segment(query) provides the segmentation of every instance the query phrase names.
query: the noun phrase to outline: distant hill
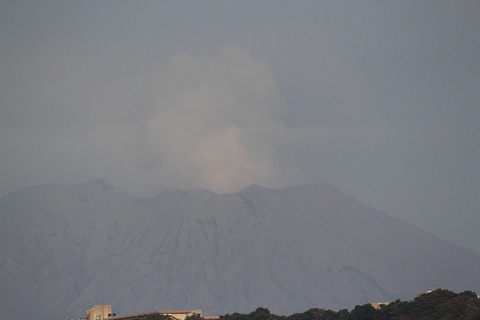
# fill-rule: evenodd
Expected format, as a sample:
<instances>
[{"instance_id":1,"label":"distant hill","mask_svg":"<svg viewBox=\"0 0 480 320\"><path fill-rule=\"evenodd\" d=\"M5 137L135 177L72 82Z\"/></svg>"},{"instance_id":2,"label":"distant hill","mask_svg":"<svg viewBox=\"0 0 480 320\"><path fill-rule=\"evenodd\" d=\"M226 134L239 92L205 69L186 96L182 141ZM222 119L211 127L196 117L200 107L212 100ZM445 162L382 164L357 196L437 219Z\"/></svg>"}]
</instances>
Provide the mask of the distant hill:
<instances>
[{"instance_id":1,"label":"distant hill","mask_svg":"<svg viewBox=\"0 0 480 320\"><path fill-rule=\"evenodd\" d=\"M206 190L166 191L156 197L144 199L131 198L101 180L90 183L70 186L45 185L21 189L0 199L0 306L2 319L63 319L83 316L85 311L94 305L110 304L117 315L171 309L202 309L205 316L247 311L263 306L278 314L290 314L316 307L337 310L367 303L411 299L440 282L441 286L457 292L468 290L480 292L480 255L440 239L414 226L372 208L344 194L326 182L276 191L254 185L234 194L216 194Z\"/></svg>"}]
</instances>

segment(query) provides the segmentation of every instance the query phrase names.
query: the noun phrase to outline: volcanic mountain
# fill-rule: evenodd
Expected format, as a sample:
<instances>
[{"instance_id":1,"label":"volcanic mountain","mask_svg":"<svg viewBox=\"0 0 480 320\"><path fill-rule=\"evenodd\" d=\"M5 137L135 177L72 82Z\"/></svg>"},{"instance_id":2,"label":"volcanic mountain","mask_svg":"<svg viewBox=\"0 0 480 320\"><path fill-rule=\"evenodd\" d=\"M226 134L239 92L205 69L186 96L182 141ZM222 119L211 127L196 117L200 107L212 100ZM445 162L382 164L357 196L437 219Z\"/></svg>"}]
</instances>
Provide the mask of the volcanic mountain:
<instances>
[{"instance_id":1,"label":"volcanic mountain","mask_svg":"<svg viewBox=\"0 0 480 320\"><path fill-rule=\"evenodd\" d=\"M337 310L371 302L414 299L415 295L437 286L459 292L466 290L480 291L480 255L445 241L412 225L374 209L344 194L326 182L274 191L254 184L235 194L218 194L205 190L166 191L155 197L144 199L133 198L100 180L84 184L71 186L43 185L21 189L0 199L0 303L2 319L63 319L83 316L86 310L97 304L111 304L114 312L119 315L159 310L202 309L205 316L237 312L249 312L260 306L268 308L274 313L287 315L314 307Z\"/></svg>"}]
</instances>

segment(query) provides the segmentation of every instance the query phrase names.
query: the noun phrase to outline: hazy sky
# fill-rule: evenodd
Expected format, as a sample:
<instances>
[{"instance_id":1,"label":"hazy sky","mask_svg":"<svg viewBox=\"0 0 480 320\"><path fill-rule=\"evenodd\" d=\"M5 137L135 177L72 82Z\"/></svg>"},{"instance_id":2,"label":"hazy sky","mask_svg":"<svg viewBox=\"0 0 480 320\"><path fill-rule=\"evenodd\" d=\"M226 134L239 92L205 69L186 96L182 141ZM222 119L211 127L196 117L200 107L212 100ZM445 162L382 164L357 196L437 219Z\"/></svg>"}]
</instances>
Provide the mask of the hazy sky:
<instances>
[{"instance_id":1,"label":"hazy sky","mask_svg":"<svg viewBox=\"0 0 480 320\"><path fill-rule=\"evenodd\" d=\"M346 193L382 211L408 221L443 238L480 253L480 1L244 1L0 1L0 197L22 187L40 184L72 184L101 179L138 197L154 196L166 188L204 188L223 193L236 192L253 183L276 189L326 180Z\"/></svg>"}]
</instances>

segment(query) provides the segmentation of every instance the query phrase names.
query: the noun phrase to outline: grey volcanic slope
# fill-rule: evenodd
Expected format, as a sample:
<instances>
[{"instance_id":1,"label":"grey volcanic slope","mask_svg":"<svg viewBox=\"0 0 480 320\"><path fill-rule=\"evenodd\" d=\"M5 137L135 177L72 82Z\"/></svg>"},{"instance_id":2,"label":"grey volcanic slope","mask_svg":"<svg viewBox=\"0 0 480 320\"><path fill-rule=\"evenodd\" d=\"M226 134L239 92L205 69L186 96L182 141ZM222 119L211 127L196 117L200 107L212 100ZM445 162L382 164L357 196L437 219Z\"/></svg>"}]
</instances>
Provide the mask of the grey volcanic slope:
<instances>
[{"instance_id":1,"label":"grey volcanic slope","mask_svg":"<svg viewBox=\"0 0 480 320\"><path fill-rule=\"evenodd\" d=\"M459 292L465 290L480 291L480 255L442 240L418 228L365 205L325 183L279 190L272 190L253 185L236 194L216 194L206 190L182 191L166 191L154 198L140 199L129 197L100 180L86 184L70 186L47 185L25 188L0 199L0 319L62 319L82 316L87 309L96 304L110 304L118 315L169 309L203 309L205 316L251 311L262 305L279 314L290 314L316 307L336 310L370 302L412 299L416 294L432 288L440 279L440 287Z\"/></svg>"}]
</instances>

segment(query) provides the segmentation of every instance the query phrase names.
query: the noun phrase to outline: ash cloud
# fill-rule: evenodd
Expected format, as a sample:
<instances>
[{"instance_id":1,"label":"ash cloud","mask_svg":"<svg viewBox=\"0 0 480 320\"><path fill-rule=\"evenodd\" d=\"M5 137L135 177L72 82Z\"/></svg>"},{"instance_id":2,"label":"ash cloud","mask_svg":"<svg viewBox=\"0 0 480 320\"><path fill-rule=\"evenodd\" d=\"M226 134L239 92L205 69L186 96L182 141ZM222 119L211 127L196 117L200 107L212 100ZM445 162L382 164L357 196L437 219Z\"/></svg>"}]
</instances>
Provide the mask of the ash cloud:
<instances>
[{"instance_id":1,"label":"ash cloud","mask_svg":"<svg viewBox=\"0 0 480 320\"><path fill-rule=\"evenodd\" d=\"M171 60L166 68L161 69L158 81L159 93L155 101L155 114L147 119L141 153L138 159L140 166L150 176L149 180L166 179L181 187L201 187L217 192L232 192L254 183L270 186L278 186L282 183L278 176L288 176L299 181L300 175L294 168L287 167L280 162L275 153L276 138L280 132L286 130L280 121L280 116L284 108L284 101L278 90L277 84L266 62L257 59L239 47L228 47L222 49L217 56L197 59L187 55L178 55Z\"/></svg>"},{"instance_id":2,"label":"ash cloud","mask_svg":"<svg viewBox=\"0 0 480 320\"><path fill-rule=\"evenodd\" d=\"M241 47L224 47L214 56L198 58L185 54L175 55L164 65L150 72L104 84L101 76L80 63L72 63L62 54L58 54L65 60L57 61L51 58L51 52L30 61L27 82L32 95L25 98L27 118L12 110L12 118L21 119L16 127L2 130L11 137L3 140L15 155L22 149L22 164L16 164L14 158L5 157L9 166L14 169L18 184L18 174L27 177L30 184L34 181L53 183L69 181L73 183L102 178L136 196L152 196L167 188L204 188L220 193L233 192L254 183L269 187L280 187L303 182L300 170L280 161L277 152L288 129L280 121L286 106L267 62L255 58ZM69 93L65 93L65 83L68 83ZM44 79L38 82L38 75L43 75ZM34 105L43 109L41 115ZM47 74L45 68L51 69Z\"/></svg>"}]
</instances>

